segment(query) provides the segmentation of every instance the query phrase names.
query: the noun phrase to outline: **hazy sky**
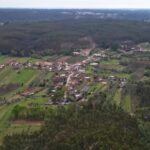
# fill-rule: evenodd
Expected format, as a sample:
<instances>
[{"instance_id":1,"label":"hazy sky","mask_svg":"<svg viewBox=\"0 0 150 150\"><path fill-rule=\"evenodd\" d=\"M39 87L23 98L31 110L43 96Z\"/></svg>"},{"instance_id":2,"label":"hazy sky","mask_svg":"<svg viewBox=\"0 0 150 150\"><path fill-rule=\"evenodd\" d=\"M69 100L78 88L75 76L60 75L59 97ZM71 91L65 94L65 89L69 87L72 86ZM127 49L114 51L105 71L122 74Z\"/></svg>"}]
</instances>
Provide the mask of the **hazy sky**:
<instances>
[{"instance_id":1,"label":"hazy sky","mask_svg":"<svg viewBox=\"0 0 150 150\"><path fill-rule=\"evenodd\" d=\"M150 0L0 0L0 7L7 8L9 7L14 8L150 8Z\"/></svg>"}]
</instances>

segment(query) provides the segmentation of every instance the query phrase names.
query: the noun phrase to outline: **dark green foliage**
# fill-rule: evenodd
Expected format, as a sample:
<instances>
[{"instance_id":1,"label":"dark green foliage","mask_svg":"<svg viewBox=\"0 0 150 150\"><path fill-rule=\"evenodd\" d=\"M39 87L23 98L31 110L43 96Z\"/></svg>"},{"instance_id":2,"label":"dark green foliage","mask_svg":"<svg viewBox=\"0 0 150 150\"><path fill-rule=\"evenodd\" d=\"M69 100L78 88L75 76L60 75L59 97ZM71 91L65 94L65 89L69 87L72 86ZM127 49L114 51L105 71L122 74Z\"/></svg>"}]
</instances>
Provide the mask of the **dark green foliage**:
<instances>
[{"instance_id":1,"label":"dark green foliage","mask_svg":"<svg viewBox=\"0 0 150 150\"><path fill-rule=\"evenodd\" d=\"M64 96L64 92L65 92L64 88L61 88L57 90L54 94L52 98L52 100L53 102L58 101L59 101L63 100Z\"/></svg>"},{"instance_id":2,"label":"dark green foliage","mask_svg":"<svg viewBox=\"0 0 150 150\"><path fill-rule=\"evenodd\" d=\"M140 122L140 123L139 127L141 131L141 144L142 142L144 146L145 145L143 148L143 150L144 150L148 149L146 150L150 149L150 122Z\"/></svg>"},{"instance_id":3,"label":"dark green foliage","mask_svg":"<svg viewBox=\"0 0 150 150\"><path fill-rule=\"evenodd\" d=\"M48 110L46 108L38 106L37 104L37 106L33 104L34 105L30 104L32 106L28 107L30 106L24 106L16 105L12 111L12 119L14 120L18 119L33 120L44 120L46 115L48 112Z\"/></svg>"},{"instance_id":4,"label":"dark green foliage","mask_svg":"<svg viewBox=\"0 0 150 150\"><path fill-rule=\"evenodd\" d=\"M150 77L150 70L146 70L144 73L145 76Z\"/></svg>"},{"instance_id":5,"label":"dark green foliage","mask_svg":"<svg viewBox=\"0 0 150 150\"><path fill-rule=\"evenodd\" d=\"M105 109L105 108L102 102L98 103L96 107L90 102L82 106L78 105L74 106L70 106L66 108L60 106L57 110L49 112L49 115L44 126L43 127L40 132L35 133L28 135L27 133L23 133L19 135L6 136L3 142L2 150L59 150L86 150L90 149L95 150L138 150L144 149L143 145L140 142L140 131L137 124L136 120L127 114L120 109L109 104L108 103L109 109ZM105 99L105 95L100 96Z\"/></svg>"},{"instance_id":6,"label":"dark green foliage","mask_svg":"<svg viewBox=\"0 0 150 150\"><path fill-rule=\"evenodd\" d=\"M9 83L11 84L8 84L0 86L0 95L5 94L12 91L16 89L20 86L19 84L15 84Z\"/></svg>"},{"instance_id":7,"label":"dark green foliage","mask_svg":"<svg viewBox=\"0 0 150 150\"><path fill-rule=\"evenodd\" d=\"M136 112L135 112L137 117L142 120L146 121L150 121L150 108L144 108L146 109L142 108L144 109L137 109Z\"/></svg>"},{"instance_id":8,"label":"dark green foliage","mask_svg":"<svg viewBox=\"0 0 150 150\"><path fill-rule=\"evenodd\" d=\"M150 27L149 23L124 20L102 20L89 18L87 19L80 19L76 20L72 19L59 21L45 22L16 23L9 23L4 26L0 26L0 52L3 54L7 54L15 56L44 56L58 54L70 55L74 49L84 48L88 48L92 47L91 40L88 40L87 37L97 44L97 48L98 47L108 48L109 47L116 51L121 42L126 40L130 40L136 43L150 41L150 36L149 38L150 31Z\"/></svg>"},{"instance_id":9,"label":"dark green foliage","mask_svg":"<svg viewBox=\"0 0 150 150\"><path fill-rule=\"evenodd\" d=\"M140 104L142 106L150 106L150 82L139 82L137 85L136 92L136 96L137 94L140 98L141 99Z\"/></svg>"},{"instance_id":10,"label":"dark green foliage","mask_svg":"<svg viewBox=\"0 0 150 150\"><path fill-rule=\"evenodd\" d=\"M140 81L138 82L134 81L130 81L126 86L126 88L124 90L125 94L128 94L137 98L136 99L135 101L138 101L138 106L136 107L149 107L150 105L150 98L149 100L150 96L150 82L148 81Z\"/></svg>"}]
</instances>

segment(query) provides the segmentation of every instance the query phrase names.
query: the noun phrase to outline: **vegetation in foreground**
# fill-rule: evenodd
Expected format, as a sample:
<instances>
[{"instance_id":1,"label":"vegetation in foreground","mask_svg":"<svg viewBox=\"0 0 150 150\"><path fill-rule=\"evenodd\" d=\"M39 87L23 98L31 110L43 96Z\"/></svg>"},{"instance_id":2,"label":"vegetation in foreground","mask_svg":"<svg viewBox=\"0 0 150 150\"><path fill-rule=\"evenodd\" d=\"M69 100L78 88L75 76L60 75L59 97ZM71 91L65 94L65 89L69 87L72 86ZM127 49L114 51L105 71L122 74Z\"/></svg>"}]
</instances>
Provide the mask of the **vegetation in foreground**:
<instances>
[{"instance_id":1,"label":"vegetation in foreground","mask_svg":"<svg viewBox=\"0 0 150 150\"><path fill-rule=\"evenodd\" d=\"M67 118L66 122L60 124L71 129L63 134L63 131L55 132L58 130L54 129L55 134L44 135L47 139L54 138L57 134L65 137L68 143L62 139L59 140L63 142L61 147L72 148L77 146L81 149L89 147L91 146L83 142L87 140L84 134L86 135L87 130L92 130L90 134L91 136L91 141L98 140L98 147L102 146L105 149L104 145L111 145L115 149L122 141L116 139L123 133L126 139L130 130L126 132L120 131L125 127L117 124L119 119L119 124L125 124L121 118L126 117L131 119L127 120L127 125L132 119L137 126L134 126L137 137L130 135L129 139L135 138L136 144L131 144L138 147L142 146L142 148L149 149L149 110L150 103L149 102L149 91L150 87L149 78L149 52L133 52L133 54L110 50L105 52L104 50L105 58L98 58L96 62L97 66L91 66L90 63L85 66L84 65L85 75L81 77L88 77L88 81L84 82L80 81L75 88L77 91L82 92L82 89L86 89L86 93L83 93L81 99L70 99L71 105L76 103L78 107L73 107L69 104L57 109L62 103L61 101L66 89L65 87L66 83L64 81L59 90L52 92L59 83L55 82L55 75L61 75L65 73L68 77L68 73L63 70L58 72L57 70L49 71L40 67L34 68L34 65L26 69L26 65L41 62L56 62L63 61L68 62L72 66L92 57L96 54L100 54L104 51L101 49L94 49L90 55L86 57L78 56L68 56L70 57L58 56L44 57L41 59L22 57L19 58L7 56L1 56L0 59L1 64L7 64L0 71L0 100L1 104L0 109L0 141L4 147L9 149L6 141L10 141L9 145L17 145L17 141L11 140L16 137L23 142L20 146L33 147L32 142L34 136L39 137L34 141L38 142L39 138L47 131L51 129L46 127L49 123L46 122L52 118L55 120L51 121L55 124L58 112L62 109L65 116L71 111L71 115L66 117ZM88 118L92 118L91 113L92 111L94 116L97 110L100 114L97 124L94 117L93 122L98 128L93 129L92 121L89 119L89 126L87 127L85 122L82 126L82 123L77 124L80 132L75 135L73 131L79 132L74 128L70 127L68 123L72 121L71 119L79 118L80 122L87 115L83 113L86 109ZM99 109L96 101L95 100L101 101L99 93L101 92L108 93L101 99L104 100ZM10 59L13 62L18 62L22 66L17 68L7 65ZM112 120L111 115L112 107L115 112L114 117L119 118L117 121ZM92 102L89 111L85 100ZM26 91L30 91L34 93L33 95L23 95ZM49 146L59 149L53 142ZM106 129L100 122L102 116ZM81 144L79 147L80 142L78 141L76 136L81 137ZM26 138L31 139L31 143L26 143ZM118 136L111 132L113 127ZM48 141L42 137L43 142L49 143L50 140ZM130 142L126 143L126 147L130 148ZM105 129L106 130L111 133L109 133L104 136ZM110 131L107 126L107 122L111 127ZM107 142L103 145L99 140ZM128 128L132 128L132 124L129 124ZM71 132L73 134L69 136L67 132ZM114 140L115 145L109 142ZM58 144L57 138L56 141L52 141ZM123 116L119 117L120 112ZM70 110L73 109L75 114ZM88 123L88 119L84 121ZM97 130L100 132L98 136ZM71 138L75 138L72 142ZM24 147L20 147L20 149L24 149ZM82 127L85 126L85 131ZM104 140L106 135L107 140ZM75 116L76 113L80 115ZM104 118L106 114L106 121ZM95 132L96 137L93 136ZM74 141L76 144L72 145ZM123 145L122 149L125 149ZM72 75L72 70L70 72ZM82 107L84 107L82 112Z\"/></svg>"},{"instance_id":2,"label":"vegetation in foreground","mask_svg":"<svg viewBox=\"0 0 150 150\"><path fill-rule=\"evenodd\" d=\"M139 150L143 149L144 150L148 149L148 143L144 139L146 135L138 126L137 120L126 113L124 113L122 109L108 103L106 105L106 98L105 94L98 95L98 99L94 99L83 105L73 105L66 108L62 107L58 107L58 109L54 111L49 111L48 117L44 125L40 131L33 133L25 133L10 135L8 135L4 138L2 147L0 148L3 150L50 150L58 150L62 149L67 150L85 150L89 149L96 150L105 150L109 149L116 150L120 149L121 150Z\"/></svg>"}]
</instances>

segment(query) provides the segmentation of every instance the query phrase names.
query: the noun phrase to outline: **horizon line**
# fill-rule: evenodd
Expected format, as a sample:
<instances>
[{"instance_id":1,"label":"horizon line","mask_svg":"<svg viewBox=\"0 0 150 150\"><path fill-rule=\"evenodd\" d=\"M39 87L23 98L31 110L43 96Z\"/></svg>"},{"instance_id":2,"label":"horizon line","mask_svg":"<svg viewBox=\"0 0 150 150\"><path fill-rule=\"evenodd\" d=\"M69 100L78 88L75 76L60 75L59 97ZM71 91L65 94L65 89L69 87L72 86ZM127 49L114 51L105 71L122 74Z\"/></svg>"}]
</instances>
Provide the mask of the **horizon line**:
<instances>
[{"instance_id":1,"label":"horizon line","mask_svg":"<svg viewBox=\"0 0 150 150\"><path fill-rule=\"evenodd\" d=\"M71 9L84 9L82 10L86 9L91 10L93 9L98 10L150 10L150 8L120 8L122 7L118 8L120 7L116 8L87 8L89 7L85 8L80 7L82 8L77 7L79 8L73 8L69 7L71 8L66 7L65 9L64 7L62 8L63 7L58 8L60 7L52 8L53 7L49 8L45 7L46 8L42 7L0 7L0 9L44 9L51 10L52 9L53 10L60 9L64 10L63 9L73 10Z\"/></svg>"}]
</instances>

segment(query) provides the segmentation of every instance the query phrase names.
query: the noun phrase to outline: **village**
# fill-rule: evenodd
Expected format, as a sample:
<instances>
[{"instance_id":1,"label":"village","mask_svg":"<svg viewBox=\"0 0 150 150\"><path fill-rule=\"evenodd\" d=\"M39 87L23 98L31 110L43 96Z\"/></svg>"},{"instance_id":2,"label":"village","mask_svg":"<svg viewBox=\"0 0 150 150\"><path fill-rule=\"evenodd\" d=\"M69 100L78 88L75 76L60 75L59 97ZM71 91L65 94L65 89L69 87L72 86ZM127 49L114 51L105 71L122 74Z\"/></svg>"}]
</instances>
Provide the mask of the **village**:
<instances>
[{"instance_id":1,"label":"village","mask_svg":"<svg viewBox=\"0 0 150 150\"><path fill-rule=\"evenodd\" d=\"M72 64L67 63L69 62L61 61L57 61L53 62L47 61L38 61L33 63L33 62L28 61L24 63L19 62L16 60L11 60L4 64L0 64L0 70L4 69L6 67L10 67L16 70L26 69L43 70L50 72L54 74L52 81L53 85L50 92L49 97L50 97L47 103L45 104L59 104L63 105L68 104L73 101L85 101L87 100L87 96L90 90L90 86L94 84L94 83L104 86L102 87L107 87L109 84L113 82L113 83L117 82L119 86L120 89L124 87L127 83L127 79L122 77L117 77L113 75L110 74L109 76L104 78L94 73L90 76L87 72L87 68L91 67L92 68L98 69L101 63L101 60L109 60L114 59L114 57L118 58L118 55L111 55L107 52L110 50L102 50L98 52L93 52L91 55L91 50L87 49L87 51L85 50L80 51L78 50L73 52L74 57L76 57L80 55L85 57L85 59L79 62ZM25 97L30 97L36 94L36 90L34 90L26 89L20 93L20 96ZM58 91L61 89L63 89L63 91L61 95L60 96L56 96Z\"/></svg>"},{"instance_id":2,"label":"village","mask_svg":"<svg viewBox=\"0 0 150 150\"><path fill-rule=\"evenodd\" d=\"M119 63L119 59L125 54L133 54L137 52L142 53L148 51L143 48L134 44L131 42L126 41L120 45L119 53L112 52L110 49L101 50L85 49L76 49L72 52L73 57L78 57L82 56L84 59L80 61L74 63L70 63L65 60L47 61L43 60L39 60L34 62L30 61L20 62L15 59L9 60L6 63L0 64L0 71L8 67L14 70L19 71L24 69L28 69L41 71L45 71L53 74L52 79L52 85L48 85L49 93L44 96L49 96L48 102L46 102L46 105L50 105L55 104L65 105L73 102L82 101L86 101L91 93L92 95L91 88L93 86L100 86L104 89L113 86L117 84L118 87L121 91L125 87L128 81L127 75L117 76L117 74L112 74L117 72L123 74L121 70L122 67ZM26 97L26 98L31 97L36 95L41 89L38 90L36 89L27 88L20 92L19 93L20 99ZM109 75L104 75L101 73L107 73L110 69ZM101 72L99 73L96 72Z\"/></svg>"},{"instance_id":3,"label":"village","mask_svg":"<svg viewBox=\"0 0 150 150\"><path fill-rule=\"evenodd\" d=\"M133 91L136 81L149 80L150 67L149 54L150 49L147 48L150 44L142 44L145 48L144 48L132 43L124 42L117 51L113 50L109 48L105 49L101 48L87 49L75 49L72 51L72 55L66 56L67 55L44 57L40 58L24 57L0 56L0 104L1 110L6 108L6 113L11 116L16 115L11 121L9 128L7 130L11 129L13 132L19 129L14 125L17 121L22 126L22 121L26 123L34 122L37 118L37 123L40 119L40 128L43 122L41 121L46 114L49 118L49 112L54 111L58 108L61 108L66 110L71 106L78 106L80 109L84 106L88 106L89 102L92 103L93 108L101 105L102 100L107 109L107 105L111 103L115 108L121 108L121 111L124 110L132 116L135 109L134 103L137 99L137 95L133 98L134 89ZM7 115L2 118L2 125L7 119ZM38 128L33 123L32 129ZM26 128L28 131L28 127L24 127L23 126L22 131ZM98 102L100 105L94 105Z\"/></svg>"}]
</instances>

